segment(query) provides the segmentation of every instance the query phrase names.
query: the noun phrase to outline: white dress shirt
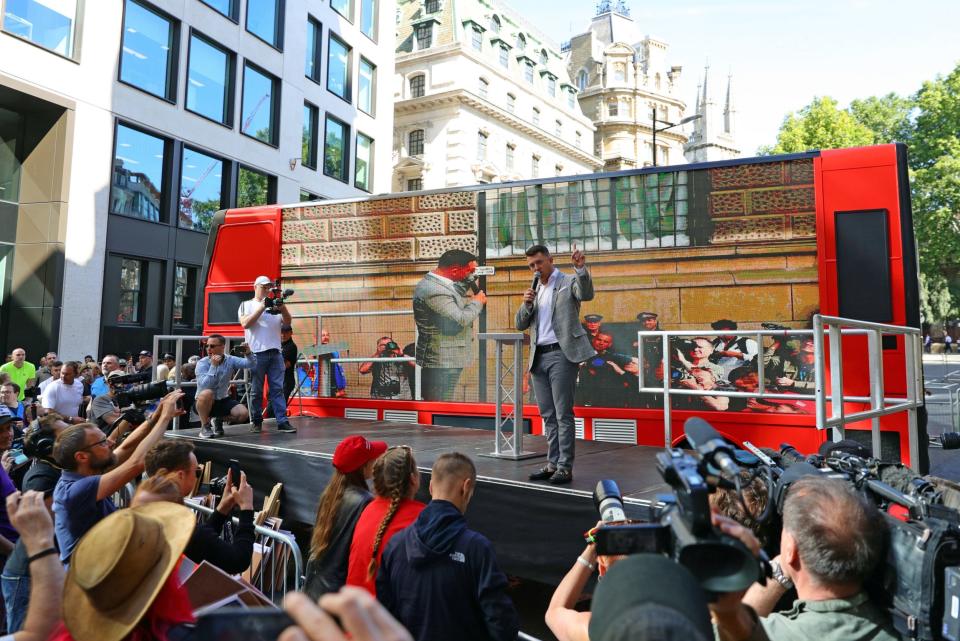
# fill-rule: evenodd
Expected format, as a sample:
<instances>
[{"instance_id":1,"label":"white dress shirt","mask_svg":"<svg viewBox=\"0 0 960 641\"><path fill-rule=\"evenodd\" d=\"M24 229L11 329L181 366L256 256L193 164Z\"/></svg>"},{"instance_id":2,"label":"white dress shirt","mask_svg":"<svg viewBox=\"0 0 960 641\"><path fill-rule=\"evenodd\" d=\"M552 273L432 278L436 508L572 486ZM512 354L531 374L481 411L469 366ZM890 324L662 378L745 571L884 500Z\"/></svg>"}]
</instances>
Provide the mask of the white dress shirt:
<instances>
[{"instance_id":1,"label":"white dress shirt","mask_svg":"<svg viewBox=\"0 0 960 641\"><path fill-rule=\"evenodd\" d=\"M552 317L554 294L554 286L561 275L559 269L554 269L551 274L546 284L540 283L537 290L537 345L547 345L557 343L558 339L553 328Z\"/></svg>"}]
</instances>

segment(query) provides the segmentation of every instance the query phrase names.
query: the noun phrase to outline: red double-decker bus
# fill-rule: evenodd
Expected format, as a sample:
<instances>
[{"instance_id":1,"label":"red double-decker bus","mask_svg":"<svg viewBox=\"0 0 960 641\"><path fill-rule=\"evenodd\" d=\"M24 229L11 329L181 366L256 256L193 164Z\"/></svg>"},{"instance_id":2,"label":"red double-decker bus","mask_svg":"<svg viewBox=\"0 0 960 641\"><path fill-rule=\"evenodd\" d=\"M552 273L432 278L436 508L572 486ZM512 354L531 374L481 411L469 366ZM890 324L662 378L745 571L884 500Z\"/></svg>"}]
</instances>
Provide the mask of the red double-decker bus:
<instances>
[{"instance_id":1,"label":"red double-decker bus","mask_svg":"<svg viewBox=\"0 0 960 641\"><path fill-rule=\"evenodd\" d=\"M812 388L811 346L799 335L759 341L736 334L765 326L806 329L814 313L909 327L920 327L918 271L904 146L885 145L677 166L233 210L218 213L212 227L204 272L204 332L242 335L236 308L252 294L252 281L263 273L296 291L287 303L295 318L295 338L305 356L299 397L291 402L292 412L477 427L493 426L493 353L475 333L513 331L513 316L531 279L522 253L531 244L545 244L563 269L571 269L567 255L575 245L586 252L597 295L583 306L583 325L599 355L581 366L577 390L578 437L664 446L662 399L638 393L638 330L725 330L728 341L711 336L675 342L669 374L654 365L644 372L647 386L668 374L698 389L740 389L738 376L764 358L768 389ZM470 251L486 269L478 284L489 296L482 315L470 324L469 357L449 401L417 400L413 367L392 366L388 389L374 367L363 373L357 359L378 355L378 346L390 339L397 349L381 356L412 354L418 331L411 310L416 285L452 248ZM771 447L790 441L802 451L814 450L828 436L816 426L812 401L765 405L736 399L711 404L697 399L677 402L672 413L678 428L692 414L704 416L729 438ZM844 395L869 397L866 339L844 342ZM904 337L887 336L883 344L884 386L891 396L906 395ZM881 425L885 454L907 460L907 422L904 416L887 416ZM537 434L542 429L534 401L527 395L523 413L526 429ZM316 389L321 362L328 370L323 389ZM644 360L646 366L663 356L653 349ZM848 427L869 430L868 421ZM322 346L321 327L331 342Z\"/></svg>"}]
</instances>

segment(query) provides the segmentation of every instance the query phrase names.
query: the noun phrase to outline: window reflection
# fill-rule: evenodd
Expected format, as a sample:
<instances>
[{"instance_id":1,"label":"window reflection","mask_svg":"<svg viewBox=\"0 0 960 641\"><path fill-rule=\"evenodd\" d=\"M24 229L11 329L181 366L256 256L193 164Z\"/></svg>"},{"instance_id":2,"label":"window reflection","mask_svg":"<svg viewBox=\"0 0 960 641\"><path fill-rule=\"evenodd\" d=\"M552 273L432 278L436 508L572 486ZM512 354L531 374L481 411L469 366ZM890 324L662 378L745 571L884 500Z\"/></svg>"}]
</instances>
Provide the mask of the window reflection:
<instances>
[{"instance_id":1,"label":"window reflection","mask_svg":"<svg viewBox=\"0 0 960 641\"><path fill-rule=\"evenodd\" d=\"M345 17L349 20L350 18L350 0L331 0L330 4L333 9Z\"/></svg>"},{"instance_id":2,"label":"window reflection","mask_svg":"<svg viewBox=\"0 0 960 641\"><path fill-rule=\"evenodd\" d=\"M376 0L361 0L361 9L360 24L362 33L371 39L375 39L376 5Z\"/></svg>"},{"instance_id":3,"label":"window reflection","mask_svg":"<svg viewBox=\"0 0 960 641\"><path fill-rule=\"evenodd\" d=\"M214 214L223 207L222 194L223 161L184 146L182 157L178 221L180 227L204 232L209 231Z\"/></svg>"},{"instance_id":4,"label":"window reflection","mask_svg":"<svg viewBox=\"0 0 960 641\"><path fill-rule=\"evenodd\" d=\"M317 82L321 82L321 41L322 25L311 17L308 19L307 32L306 54L305 69L305 75L309 78Z\"/></svg>"},{"instance_id":5,"label":"window reflection","mask_svg":"<svg viewBox=\"0 0 960 641\"><path fill-rule=\"evenodd\" d=\"M3 30L67 57L73 57L77 6L76 0L58 0L54 2L47 0L6 0L4 7Z\"/></svg>"},{"instance_id":6,"label":"window reflection","mask_svg":"<svg viewBox=\"0 0 960 641\"><path fill-rule=\"evenodd\" d=\"M237 207L247 207L265 205L269 203L270 197L270 177L266 174L241 166L238 173L237 188Z\"/></svg>"},{"instance_id":7,"label":"window reflection","mask_svg":"<svg viewBox=\"0 0 960 641\"><path fill-rule=\"evenodd\" d=\"M303 116L302 143L302 151L301 162L306 167L316 169L317 153L316 145L317 143L317 130L319 111L317 107L308 103L304 103Z\"/></svg>"},{"instance_id":8,"label":"window reflection","mask_svg":"<svg viewBox=\"0 0 960 641\"><path fill-rule=\"evenodd\" d=\"M349 129L346 124L328 115L326 121L324 147L324 174L346 183L348 179L348 172L349 162L347 142L349 138Z\"/></svg>"},{"instance_id":9,"label":"window reflection","mask_svg":"<svg viewBox=\"0 0 960 641\"><path fill-rule=\"evenodd\" d=\"M174 64L175 56L175 30L173 21L162 16L131 0L127 0L125 7L120 79L152 94L172 101L175 96L175 83L171 81L175 76Z\"/></svg>"},{"instance_id":10,"label":"window reflection","mask_svg":"<svg viewBox=\"0 0 960 641\"><path fill-rule=\"evenodd\" d=\"M194 305L197 268L177 264L175 271L175 277L173 301L173 324L179 326L189 326L194 325Z\"/></svg>"},{"instance_id":11,"label":"window reflection","mask_svg":"<svg viewBox=\"0 0 960 641\"><path fill-rule=\"evenodd\" d=\"M111 197L111 212L133 216L156 222L161 220L161 209L164 166L165 142L162 138L156 137L123 125L117 127Z\"/></svg>"},{"instance_id":12,"label":"window reflection","mask_svg":"<svg viewBox=\"0 0 960 641\"><path fill-rule=\"evenodd\" d=\"M119 290L119 306L117 318L118 323L134 324L141 321L141 309L140 300L143 266L143 262L135 259L122 259L121 264Z\"/></svg>"},{"instance_id":13,"label":"window reflection","mask_svg":"<svg viewBox=\"0 0 960 641\"><path fill-rule=\"evenodd\" d=\"M246 27L248 31L275 47L279 47L279 19L280 15L279 0L248 0L246 17L247 23Z\"/></svg>"},{"instance_id":14,"label":"window reflection","mask_svg":"<svg viewBox=\"0 0 960 641\"><path fill-rule=\"evenodd\" d=\"M195 34L191 36L187 78L187 94L186 109L225 124L231 125L230 110L230 96L232 92L232 61L231 54Z\"/></svg>"},{"instance_id":15,"label":"window reflection","mask_svg":"<svg viewBox=\"0 0 960 641\"><path fill-rule=\"evenodd\" d=\"M350 89L350 47L331 34L328 49L328 63L327 86L328 90L347 101L351 100Z\"/></svg>"},{"instance_id":16,"label":"window reflection","mask_svg":"<svg viewBox=\"0 0 960 641\"><path fill-rule=\"evenodd\" d=\"M363 111L372 115L374 110L375 66L367 60L361 58L359 66L358 97L358 108Z\"/></svg>"},{"instance_id":17,"label":"window reflection","mask_svg":"<svg viewBox=\"0 0 960 641\"><path fill-rule=\"evenodd\" d=\"M371 191L371 180L373 157L373 139L361 133L357 133L355 168L355 186L366 191Z\"/></svg>"},{"instance_id":18,"label":"window reflection","mask_svg":"<svg viewBox=\"0 0 960 641\"><path fill-rule=\"evenodd\" d=\"M227 17L234 19L236 18L236 0L200 0L205 4Z\"/></svg>"},{"instance_id":19,"label":"window reflection","mask_svg":"<svg viewBox=\"0 0 960 641\"><path fill-rule=\"evenodd\" d=\"M242 109L241 118L241 132L269 144L275 144L276 140L275 113L275 105L274 94L276 86L275 79L247 64L244 68Z\"/></svg>"}]
</instances>

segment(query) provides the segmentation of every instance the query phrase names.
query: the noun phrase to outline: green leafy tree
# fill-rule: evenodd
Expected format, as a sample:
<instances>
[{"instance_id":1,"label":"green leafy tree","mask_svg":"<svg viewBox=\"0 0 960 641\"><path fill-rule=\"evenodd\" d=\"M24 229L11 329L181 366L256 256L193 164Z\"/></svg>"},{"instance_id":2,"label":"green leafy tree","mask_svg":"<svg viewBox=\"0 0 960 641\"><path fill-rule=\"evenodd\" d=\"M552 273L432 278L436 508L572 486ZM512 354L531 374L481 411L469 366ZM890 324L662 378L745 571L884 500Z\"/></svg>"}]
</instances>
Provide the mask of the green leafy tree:
<instances>
[{"instance_id":1,"label":"green leafy tree","mask_svg":"<svg viewBox=\"0 0 960 641\"><path fill-rule=\"evenodd\" d=\"M890 93L884 96L853 100L850 104L849 112L857 122L863 125L873 133L873 144L882 144L896 142L910 143L912 130L911 113L915 106L915 102L912 98L902 97L895 93Z\"/></svg>"},{"instance_id":2,"label":"green leafy tree","mask_svg":"<svg viewBox=\"0 0 960 641\"><path fill-rule=\"evenodd\" d=\"M939 322L956 314L951 293L947 279L939 274L928 275L921 272L920 277L920 305L923 322Z\"/></svg>"},{"instance_id":3,"label":"green leafy tree","mask_svg":"<svg viewBox=\"0 0 960 641\"><path fill-rule=\"evenodd\" d=\"M814 98L811 103L799 111L788 115L782 124L774 146L761 148L761 154L780 154L801 152L813 149L825 149L869 145L874 142L875 135L868 127L857 120L849 111L839 109L836 100L826 96Z\"/></svg>"}]
</instances>

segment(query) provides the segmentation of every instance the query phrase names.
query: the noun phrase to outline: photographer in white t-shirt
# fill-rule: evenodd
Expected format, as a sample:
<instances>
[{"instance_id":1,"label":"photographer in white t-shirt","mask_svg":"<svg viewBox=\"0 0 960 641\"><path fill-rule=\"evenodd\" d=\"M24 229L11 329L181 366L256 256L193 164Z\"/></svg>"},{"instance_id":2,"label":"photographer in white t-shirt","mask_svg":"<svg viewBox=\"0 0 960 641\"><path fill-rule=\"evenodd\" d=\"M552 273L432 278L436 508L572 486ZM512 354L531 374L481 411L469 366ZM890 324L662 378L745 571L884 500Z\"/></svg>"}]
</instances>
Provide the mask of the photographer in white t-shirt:
<instances>
[{"instance_id":1,"label":"photographer in white t-shirt","mask_svg":"<svg viewBox=\"0 0 960 641\"><path fill-rule=\"evenodd\" d=\"M83 395L84 386L78 377L79 363L71 361L62 365L60 378L51 382L43 392L41 401L45 412L52 411L62 415L67 423L76 424L85 421L78 416L81 405L85 405L89 398L85 399Z\"/></svg>"},{"instance_id":2,"label":"photographer in white t-shirt","mask_svg":"<svg viewBox=\"0 0 960 641\"><path fill-rule=\"evenodd\" d=\"M245 340L251 352L251 358L255 364L251 371L252 381L251 392L251 408L252 432L261 432L263 418L262 405L264 377L267 378L269 399L272 404L273 414L277 420L277 429L281 432L295 432L296 428L291 425L287 419L283 386L285 366L281 353L281 325L290 325L292 319L285 305L281 303L274 306L277 313L267 313L267 301L274 282L266 276L259 276L254 283L254 298L241 303L238 312L239 321L245 332Z\"/></svg>"}]
</instances>

